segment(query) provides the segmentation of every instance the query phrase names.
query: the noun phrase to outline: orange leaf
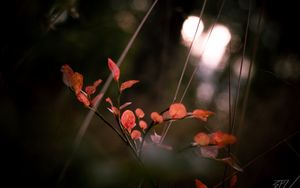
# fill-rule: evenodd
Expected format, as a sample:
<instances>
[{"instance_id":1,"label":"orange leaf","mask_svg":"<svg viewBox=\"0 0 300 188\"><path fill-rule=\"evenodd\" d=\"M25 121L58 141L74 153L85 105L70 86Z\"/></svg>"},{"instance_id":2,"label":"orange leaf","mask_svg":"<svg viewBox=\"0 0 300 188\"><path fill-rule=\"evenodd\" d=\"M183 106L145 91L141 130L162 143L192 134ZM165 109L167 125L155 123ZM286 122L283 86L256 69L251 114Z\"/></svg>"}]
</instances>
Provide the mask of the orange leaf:
<instances>
[{"instance_id":1,"label":"orange leaf","mask_svg":"<svg viewBox=\"0 0 300 188\"><path fill-rule=\"evenodd\" d=\"M90 107L90 102L87 96L84 94L80 92L77 94L77 97L78 101L82 102L84 105L88 107L89 105Z\"/></svg>"},{"instance_id":2,"label":"orange leaf","mask_svg":"<svg viewBox=\"0 0 300 188\"><path fill-rule=\"evenodd\" d=\"M85 93L86 91L87 95L91 95L95 93L98 86L101 84L102 80L100 79L98 80L97 80L92 84L94 85L87 86L85 89Z\"/></svg>"},{"instance_id":3,"label":"orange leaf","mask_svg":"<svg viewBox=\"0 0 300 188\"><path fill-rule=\"evenodd\" d=\"M124 128L128 130L128 132L131 132L131 130L136 124L136 119L134 114L131 110L128 110L124 111L121 117L121 122L124 127Z\"/></svg>"},{"instance_id":4,"label":"orange leaf","mask_svg":"<svg viewBox=\"0 0 300 188\"><path fill-rule=\"evenodd\" d=\"M200 132L194 136L194 142L198 144L199 145L203 146L207 146L208 145L210 141L210 137L205 133L204 132Z\"/></svg>"},{"instance_id":5,"label":"orange leaf","mask_svg":"<svg viewBox=\"0 0 300 188\"><path fill-rule=\"evenodd\" d=\"M207 188L207 186L198 179L195 179L196 188Z\"/></svg>"},{"instance_id":6,"label":"orange leaf","mask_svg":"<svg viewBox=\"0 0 300 188\"><path fill-rule=\"evenodd\" d=\"M122 83L120 87L120 92L122 92L126 89L130 88L131 87L135 84L139 82L138 80L129 80L127 81Z\"/></svg>"},{"instance_id":7,"label":"orange leaf","mask_svg":"<svg viewBox=\"0 0 300 188\"><path fill-rule=\"evenodd\" d=\"M63 73L63 80L64 84L68 86L69 87L71 87L72 81L72 76L74 73L72 69L69 65L65 64L67 65L63 65L61 68L61 72Z\"/></svg>"},{"instance_id":8,"label":"orange leaf","mask_svg":"<svg viewBox=\"0 0 300 188\"><path fill-rule=\"evenodd\" d=\"M169 114L171 117L171 118L175 119L179 119L184 118L187 114L187 113L186 109L184 105L180 103L176 103L172 104L169 108Z\"/></svg>"},{"instance_id":9,"label":"orange leaf","mask_svg":"<svg viewBox=\"0 0 300 188\"><path fill-rule=\"evenodd\" d=\"M141 108L137 108L135 111L136 116L140 119L143 118L145 114L144 113L142 109Z\"/></svg>"},{"instance_id":10,"label":"orange leaf","mask_svg":"<svg viewBox=\"0 0 300 188\"><path fill-rule=\"evenodd\" d=\"M146 122L142 120L140 120L139 123L140 128L144 130L147 129L148 126Z\"/></svg>"},{"instance_id":11,"label":"orange leaf","mask_svg":"<svg viewBox=\"0 0 300 188\"><path fill-rule=\"evenodd\" d=\"M74 73L72 69L69 65L63 65L61 68L61 72L63 72L63 82L74 91L76 95L81 91L83 84L83 77L80 73L76 72Z\"/></svg>"},{"instance_id":12,"label":"orange leaf","mask_svg":"<svg viewBox=\"0 0 300 188\"><path fill-rule=\"evenodd\" d=\"M116 63L115 62L109 58L108 59L108 66L113 75L115 81L118 81L120 76L120 70Z\"/></svg>"},{"instance_id":13,"label":"orange leaf","mask_svg":"<svg viewBox=\"0 0 300 188\"><path fill-rule=\"evenodd\" d=\"M80 73L76 72L72 75L71 80L71 87L74 91L76 95L79 94L82 88L83 84L83 77Z\"/></svg>"},{"instance_id":14,"label":"orange leaf","mask_svg":"<svg viewBox=\"0 0 300 188\"><path fill-rule=\"evenodd\" d=\"M156 123L162 123L163 121L163 117L157 112L152 112L151 115L150 114L152 120Z\"/></svg>"},{"instance_id":15,"label":"orange leaf","mask_svg":"<svg viewBox=\"0 0 300 188\"><path fill-rule=\"evenodd\" d=\"M211 134L210 137L210 142L211 144L215 144L219 146L224 146L230 144L234 144L236 141L236 137L233 135L229 134L219 131L216 132Z\"/></svg>"},{"instance_id":16,"label":"orange leaf","mask_svg":"<svg viewBox=\"0 0 300 188\"><path fill-rule=\"evenodd\" d=\"M135 140L138 139L142 138L141 137L141 132L137 130L133 130L131 133L131 138Z\"/></svg>"},{"instance_id":17,"label":"orange leaf","mask_svg":"<svg viewBox=\"0 0 300 188\"><path fill-rule=\"evenodd\" d=\"M236 187L237 179L237 175L234 175L230 180L230 188L232 188Z\"/></svg>"},{"instance_id":18,"label":"orange leaf","mask_svg":"<svg viewBox=\"0 0 300 188\"><path fill-rule=\"evenodd\" d=\"M205 122L206 122L208 117L214 114L214 112L212 112L200 109L195 109L197 110L194 110L192 114L193 114L194 117L199 119Z\"/></svg>"}]
</instances>

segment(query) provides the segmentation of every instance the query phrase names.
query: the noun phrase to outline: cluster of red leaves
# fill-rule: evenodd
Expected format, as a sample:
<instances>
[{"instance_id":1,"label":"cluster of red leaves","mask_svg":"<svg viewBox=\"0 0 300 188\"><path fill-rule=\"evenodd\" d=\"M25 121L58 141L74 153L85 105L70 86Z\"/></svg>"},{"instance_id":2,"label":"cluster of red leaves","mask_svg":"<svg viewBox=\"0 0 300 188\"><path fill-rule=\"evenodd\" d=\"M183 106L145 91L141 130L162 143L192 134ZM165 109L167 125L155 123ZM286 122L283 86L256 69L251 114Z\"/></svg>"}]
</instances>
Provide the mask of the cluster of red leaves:
<instances>
[{"instance_id":1,"label":"cluster of red leaves","mask_svg":"<svg viewBox=\"0 0 300 188\"><path fill-rule=\"evenodd\" d=\"M145 115L142 109L138 108L134 112L130 110L126 110L122 113L120 121L124 129L128 131L128 133L130 133L132 139L141 139L142 134L141 131L144 131L148 126L146 122L142 119L144 116ZM138 126L136 126L137 124L137 120L138 122Z\"/></svg>"},{"instance_id":2,"label":"cluster of red leaves","mask_svg":"<svg viewBox=\"0 0 300 188\"><path fill-rule=\"evenodd\" d=\"M130 102L124 104L118 108L115 106L114 106L112 101L110 98L106 98L106 102L108 102L111 106L111 107L107 109L118 119L120 118L120 123L127 132L131 134L131 138L134 139L139 139L141 138L141 134L140 130L134 129L136 130L132 130L136 127L136 123L138 120L138 124L141 130L145 130L147 127L147 123L143 120L141 119L144 117L144 113L142 109L138 108L137 108L134 113L132 110L125 110L121 116L121 112L123 109L131 104Z\"/></svg>"},{"instance_id":3,"label":"cluster of red leaves","mask_svg":"<svg viewBox=\"0 0 300 188\"><path fill-rule=\"evenodd\" d=\"M101 84L102 80L100 79L95 81L92 85L86 86L84 90L82 90L83 86L83 78L82 74L73 71L71 67L68 65L64 65L61 67L61 71L63 74L63 82L64 82L66 86L70 87L74 92L78 100L86 106L88 107L90 106L94 106L95 104L103 95L102 93L99 93L96 97L92 98L91 97L96 91L97 87ZM120 74L120 70L118 66L109 58L108 59L108 67L112 73L115 81L119 82ZM121 84L120 89L120 93L134 85L140 81L137 80L128 80Z\"/></svg>"},{"instance_id":4,"label":"cluster of red leaves","mask_svg":"<svg viewBox=\"0 0 300 188\"><path fill-rule=\"evenodd\" d=\"M143 137L142 132L145 134L149 127L147 123L143 119L145 115L144 111L140 108L138 108L134 111L128 109L124 111L122 111L132 103L130 102L125 103L122 105L118 104L116 107L108 96L105 101L110 104L109 111L115 116L118 123L124 134L128 135L133 140L142 140ZM194 137L194 146L200 146L201 156L212 158L227 163L238 171L243 171L232 158L217 159L218 149L227 145L236 143L236 136L219 131L209 134L202 132L197 133ZM64 65L60 68L63 74L63 82L74 91L78 101L79 101L88 107L93 106L103 95L101 92L92 99L91 97L96 91L98 86L101 84L102 80L96 80L92 85L86 86L83 91L83 77L79 72L74 72L69 65ZM167 110L161 113L156 112L152 112L150 116L153 122L152 125L159 124L168 121L175 121L190 118L195 118L200 120L206 122L210 116L214 115L213 112L201 109L196 109L191 112L188 112L185 106L181 103L172 103ZM119 84L120 74L120 70L117 64L112 59L108 58L108 67L119 87L119 94L139 82L138 80L129 80ZM154 132L154 135L150 135L152 142L167 149L171 149L171 147L162 145L160 142L162 137ZM207 188L207 186L198 179L195 179L196 188ZM230 185L231 188L235 187L237 181L237 177L233 176Z\"/></svg>"},{"instance_id":5,"label":"cluster of red leaves","mask_svg":"<svg viewBox=\"0 0 300 188\"><path fill-rule=\"evenodd\" d=\"M235 159L230 156L229 157L221 158L217 158L219 153L219 150L230 144L234 144L236 142L236 138L235 136L221 131L219 131L209 134L202 132L197 133L194 137L194 141L193 146L197 146L199 153L202 157L208 158L225 163L230 166L234 169L238 171L242 172L243 170Z\"/></svg>"},{"instance_id":6,"label":"cluster of red leaves","mask_svg":"<svg viewBox=\"0 0 300 188\"><path fill-rule=\"evenodd\" d=\"M167 111L162 114L162 115L157 112L152 112L151 115L151 119L152 119L154 123L161 123L165 121L174 120L179 120L192 117L193 118L199 119L205 122L207 121L208 117L209 117L214 114L213 112L201 109L197 109L192 112L187 112L186 107L181 103L174 103L170 105Z\"/></svg>"},{"instance_id":7,"label":"cluster of red leaves","mask_svg":"<svg viewBox=\"0 0 300 188\"><path fill-rule=\"evenodd\" d=\"M212 145L216 145L220 147L222 147L229 144L234 144L236 141L236 137L233 135L225 133L221 131L218 131L211 134L207 134L203 132L201 132L197 133L194 137L194 142L198 145L202 146L206 146L210 144Z\"/></svg>"},{"instance_id":8,"label":"cluster of red leaves","mask_svg":"<svg viewBox=\"0 0 300 188\"><path fill-rule=\"evenodd\" d=\"M132 110L125 110L121 116L121 111L126 107L130 105L132 103L126 103L121 106L118 108L114 106L111 99L107 97L106 101L111 104L111 108L109 109L119 120L120 118L120 123L123 127L130 135L133 140L140 139L142 135L139 129L141 129L141 130L145 130L147 127L147 123L143 120L142 119L145 115L142 109L138 108L137 108L134 113ZM108 67L112 74L115 81L119 84L120 73L120 69L119 68L115 62L109 58L108 61ZM120 95L124 90L125 90L132 87L134 85L140 81L137 80L130 80L123 82L119 88ZM136 123L137 121L140 128L138 129L133 129L136 127Z\"/></svg>"},{"instance_id":9,"label":"cluster of red leaves","mask_svg":"<svg viewBox=\"0 0 300 188\"><path fill-rule=\"evenodd\" d=\"M75 73L69 65L64 65L61 67L61 71L63 74L63 82L69 87L73 90L78 100L86 106L94 106L97 101L103 96L102 93L100 93L95 97L92 99L91 100L91 95L95 93L98 86L101 84L102 80L100 79L95 81L92 85L86 86L84 91L82 90L83 86L83 77L80 73L76 72Z\"/></svg>"}]
</instances>

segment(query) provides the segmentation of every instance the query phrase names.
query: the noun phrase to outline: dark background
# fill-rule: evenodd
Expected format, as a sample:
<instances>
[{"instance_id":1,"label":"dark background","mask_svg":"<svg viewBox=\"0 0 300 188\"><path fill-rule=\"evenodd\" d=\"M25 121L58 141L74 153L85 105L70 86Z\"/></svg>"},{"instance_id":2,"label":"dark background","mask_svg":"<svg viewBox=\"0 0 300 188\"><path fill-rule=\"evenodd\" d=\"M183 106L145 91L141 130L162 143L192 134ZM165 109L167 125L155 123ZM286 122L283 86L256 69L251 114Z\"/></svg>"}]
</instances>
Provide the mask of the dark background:
<instances>
[{"instance_id":1,"label":"dark background","mask_svg":"<svg viewBox=\"0 0 300 188\"><path fill-rule=\"evenodd\" d=\"M88 111L75 98L63 83L60 68L63 64L68 64L75 70L83 74L85 85L99 78L106 79L109 73L106 64L107 58L118 59L138 24L145 14L145 10L134 9L131 0L112 0L108 1L86 0L79 1L74 5L80 15L79 19L69 16L61 23L55 24L55 29L49 29L50 10L54 8L60 11L67 10L73 1L26 0L2 2L1 29L0 109L1 187L27 186L32 187L55 187L62 168L72 154L74 139ZM239 139L232 149L243 166L249 164L238 177L238 187L272 187L274 180L283 179L295 180L300 175L299 150L299 128L300 82L298 8L295 1L253 1L249 34L247 42L246 56L252 58L256 38L259 37L257 52L255 59L255 71L250 89L244 122L238 124L235 133ZM72 161L61 183L62 187L138 187L139 180L146 175L160 180L162 187L194 187L194 179L199 178L210 187L223 180L224 165L200 158L192 151L187 152L188 159L176 160L167 165L165 159L158 158L148 172L139 169L130 153L115 134L103 125L99 119L94 118L74 156ZM147 114L164 109L171 103L188 49L180 44L180 31L183 21L189 14L200 14L203 1L187 0L183 1L160 0L147 21L121 67L121 80L138 79L141 83L124 94L123 101L133 101L132 108L142 107ZM232 32L240 37L241 45L244 38L248 11L248 0L232 1L227 0L219 22L231 27ZM196 100L196 87L201 80L195 78L184 102L189 109L206 108L217 113L208 123L212 130L228 130L229 113L219 111L214 102L205 105ZM173 126L166 141L178 149L191 142L194 134L203 129L203 122L188 120ZM213 22L221 5L221 0L208 1L203 18ZM228 86L229 67L222 71L215 86L220 89ZM237 115L237 123L241 115L242 103L245 98L245 81L243 79ZM182 87L183 89L195 66L189 65ZM263 13L263 24L260 32L255 29L258 18ZM229 61L242 54L242 47L231 53ZM112 83L107 95L113 98L116 86ZM111 117L106 111L107 104L102 103L99 109L106 116ZM237 76L232 76L232 90L236 89ZM124 21L124 15L129 15L134 19L129 22ZM300 181L293 186L300 186ZM147 1L149 6L153 1Z\"/></svg>"}]
</instances>

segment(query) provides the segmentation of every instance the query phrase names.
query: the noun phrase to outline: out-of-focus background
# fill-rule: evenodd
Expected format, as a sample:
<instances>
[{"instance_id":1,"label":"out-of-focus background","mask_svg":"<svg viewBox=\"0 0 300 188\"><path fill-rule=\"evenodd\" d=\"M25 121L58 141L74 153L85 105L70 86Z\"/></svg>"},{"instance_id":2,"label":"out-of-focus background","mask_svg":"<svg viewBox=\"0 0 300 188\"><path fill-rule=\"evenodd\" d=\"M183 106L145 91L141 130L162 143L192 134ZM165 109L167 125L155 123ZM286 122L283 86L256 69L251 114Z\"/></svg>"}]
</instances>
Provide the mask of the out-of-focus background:
<instances>
[{"instance_id":1,"label":"out-of-focus background","mask_svg":"<svg viewBox=\"0 0 300 188\"><path fill-rule=\"evenodd\" d=\"M108 76L107 59L109 57L117 61L130 38L153 2L152 0L111 0L107 1L89 0L25 0L1 2L1 22L0 117L1 175L0 187L28 186L33 187L56 187L59 176L66 162L73 156L72 160L59 187L138 187L140 180L150 176L159 181L162 187L194 187L194 179L198 178L211 187L221 182L224 176L224 164L201 158L195 150L189 150L175 159L164 155L152 156L153 164L145 171L141 171L132 155L117 136L95 116L76 151L72 156L74 139L88 112L75 98L71 91L63 84L60 69L62 65L67 64L84 75L84 83L89 84L100 77L105 81ZM234 133L239 139L232 149L245 171L238 174L238 187L272 187L276 180L289 180L289 186L300 175L299 144L300 69L298 11L295 1L252 1L250 7L248 0L226 1L218 20L217 16L223 1L219 0L207 1L187 69L179 93L180 98L193 71L198 69L183 102L190 111L198 107L217 113L206 123L191 119L173 124L165 141L176 149L180 149L193 141L193 136L207 126L213 131L219 130L228 131L230 120L236 119ZM122 101L132 101L131 110L140 107L149 115L153 111L160 111L168 107L174 97L176 86L183 68L204 1L200 0L159 0L133 44L121 68L121 80L135 79L140 80L139 84L124 93ZM113 123L111 115L107 110L108 105L103 102L98 108ZM105 96L115 97L116 86L113 82ZM246 33L249 6L251 11L248 30ZM252 61L252 72L247 82L248 71ZM237 93L239 74L241 92ZM235 118L229 118L233 113L236 105ZM163 128L159 126L156 130L159 134ZM300 181L295 183L294 187L300 186ZM240 74L241 61L244 68ZM238 94L239 103L234 104ZM247 83L251 84L247 93ZM226 175L233 171L229 168Z\"/></svg>"}]
</instances>

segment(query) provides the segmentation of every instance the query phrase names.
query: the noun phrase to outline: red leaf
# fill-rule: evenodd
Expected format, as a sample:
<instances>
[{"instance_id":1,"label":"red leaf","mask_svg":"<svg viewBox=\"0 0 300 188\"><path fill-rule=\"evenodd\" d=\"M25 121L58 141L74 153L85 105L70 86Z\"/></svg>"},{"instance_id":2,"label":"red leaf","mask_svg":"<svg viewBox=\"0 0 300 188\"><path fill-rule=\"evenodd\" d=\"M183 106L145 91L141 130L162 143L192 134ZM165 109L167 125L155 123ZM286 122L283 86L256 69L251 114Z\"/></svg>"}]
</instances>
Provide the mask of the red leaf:
<instances>
[{"instance_id":1,"label":"red leaf","mask_svg":"<svg viewBox=\"0 0 300 188\"><path fill-rule=\"evenodd\" d=\"M129 80L127 81L122 83L120 87L120 92L122 92L126 89L130 88L135 84L139 82L139 80Z\"/></svg>"},{"instance_id":2,"label":"red leaf","mask_svg":"<svg viewBox=\"0 0 300 188\"><path fill-rule=\"evenodd\" d=\"M236 141L236 137L233 135L229 134L219 131L216 132L211 134L210 137L210 142L211 144L215 144L222 147L223 146L230 144L234 144Z\"/></svg>"},{"instance_id":3,"label":"red leaf","mask_svg":"<svg viewBox=\"0 0 300 188\"><path fill-rule=\"evenodd\" d=\"M71 80L71 87L74 91L76 95L79 94L82 88L83 84L83 77L80 73L76 72L72 75Z\"/></svg>"},{"instance_id":4,"label":"red leaf","mask_svg":"<svg viewBox=\"0 0 300 188\"><path fill-rule=\"evenodd\" d=\"M143 118L145 114L144 113L142 109L141 108L137 108L135 111L136 116L140 119Z\"/></svg>"},{"instance_id":5,"label":"red leaf","mask_svg":"<svg viewBox=\"0 0 300 188\"><path fill-rule=\"evenodd\" d=\"M142 120L140 120L139 123L140 128L144 130L147 129L148 126L146 122Z\"/></svg>"},{"instance_id":6,"label":"red leaf","mask_svg":"<svg viewBox=\"0 0 300 188\"><path fill-rule=\"evenodd\" d=\"M69 87L71 87L72 81L72 77L74 73L72 69L69 65L65 64L67 65L63 65L61 68L61 72L63 73L63 80L64 84L68 86Z\"/></svg>"},{"instance_id":7,"label":"red leaf","mask_svg":"<svg viewBox=\"0 0 300 188\"><path fill-rule=\"evenodd\" d=\"M194 136L194 142L201 146L205 146L209 144L210 140L210 138L207 134L203 132L200 132Z\"/></svg>"},{"instance_id":8,"label":"red leaf","mask_svg":"<svg viewBox=\"0 0 300 188\"><path fill-rule=\"evenodd\" d=\"M200 149L202 157L210 158L214 158L214 159L218 156L219 150L220 149L216 146L203 146L205 147L200 147Z\"/></svg>"},{"instance_id":9,"label":"red leaf","mask_svg":"<svg viewBox=\"0 0 300 188\"><path fill-rule=\"evenodd\" d=\"M87 95L91 95L95 93L98 86L101 84L102 80L100 79L98 80L97 80L92 84L94 85L87 86L85 89L85 93L86 91Z\"/></svg>"},{"instance_id":10,"label":"red leaf","mask_svg":"<svg viewBox=\"0 0 300 188\"><path fill-rule=\"evenodd\" d=\"M134 140L142 138L141 137L141 132L137 130L133 130L131 133L131 138Z\"/></svg>"},{"instance_id":11,"label":"red leaf","mask_svg":"<svg viewBox=\"0 0 300 188\"><path fill-rule=\"evenodd\" d=\"M150 114L152 120L156 123L162 123L163 121L163 117L157 112L152 112L151 115Z\"/></svg>"},{"instance_id":12,"label":"red leaf","mask_svg":"<svg viewBox=\"0 0 300 188\"><path fill-rule=\"evenodd\" d=\"M108 66L113 75L114 80L117 81L119 80L120 74L120 70L118 66L116 65L114 61L109 58L108 59Z\"/></svg>"},{"instance_id":13,"label":"red leaf","mask_svg":"<svg viewBox=\"0 0 300 188\"><path fill-rule=\"evenodd\" d=\"M184 105L180 103L176 103L172 104L169 108L169 114L171 117L171 118L175 119L179 119L184 118L187 114L187 113L186 109Z\"/></svg>"},{"instance_id":14,"label":"red leaf","mask_svg":"<svg viewBox=\"0 0 300 188\"><path fill-rule=\"evenodd\" d=\"M112 106L113 106L113 104L112 100L108 97L104 100L107 102Z\"/></svg>"},{"instance_id":15,"label":"red leaf","mask_svg":"<svg viewBox=\"0 0 300 188\"><path fill-rule=\"evenodd\" d=\"M200 109L195 109L197 110L194 110L192 114L193 114L194 117L199 119L205 122L206 122L208 117L214 114L214 112L212 112Z\"/></svg>"},{"instance_id":16,"label":"red leaf","mask_svg":"<svg viewBox=\"0 0 300 188\"><path fill-rule=\"evenodd\" d=\"M234 175L230 180L230 188L232 188L236 187L237 179L237 175Z\"/></svg>"},{"instance_id":17,"label":"red leaf","mask_svg":"<svg viewBox=\"0 0 300 188\"><path fill-rule=\"evenodd\" d=\"M136 119L134 114L131 110L128 110L124 111L121 117L121 122L124 127L124 128L128 130L128 132L131 132L132 128L136 125Z\"/></svg>"},{"instance_id":18,"label":"red leaf","mask_svg":"<svg viewBox=\"0 0 300 188\"><path fill-rule=\"evenodd\" d=\"M80 92L77 94L77 97L78 101L82 102L84 105L88 107L89 105L90 107L90 102L87 96L84 94Z\"/></svg>"},{"instance_id":19,"label":"red leaf","mask_svg":"<svg viewBox=\"0 0 300 188\"><path fill-rule=\"evenodd\" d=\"M207 186L198 179L195 179L196 188L207 188Z\"/></svg>"}]
</instances>

